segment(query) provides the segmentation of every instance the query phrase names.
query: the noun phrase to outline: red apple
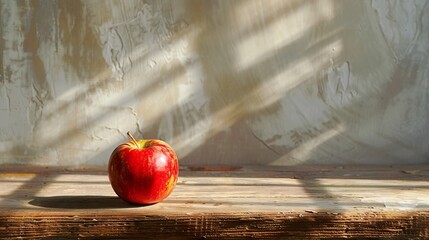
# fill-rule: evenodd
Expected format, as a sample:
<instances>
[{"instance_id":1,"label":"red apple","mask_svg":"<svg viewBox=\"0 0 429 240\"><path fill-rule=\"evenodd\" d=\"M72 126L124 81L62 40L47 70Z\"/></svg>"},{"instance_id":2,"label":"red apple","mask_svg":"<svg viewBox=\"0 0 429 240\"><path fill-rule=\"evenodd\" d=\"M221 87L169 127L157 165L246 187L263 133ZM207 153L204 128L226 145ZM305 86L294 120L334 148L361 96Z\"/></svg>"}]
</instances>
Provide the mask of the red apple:
<instances>
[{"instance_id":1,"label":"red apple","mask_svg":"<svg viewBox=\"0 0 429 240\"><path fill-rule=\"evenodd\" d=\"M151 204L159 202L166 198L173 190L177 182L178 176L178 162L177 157L173 149L166 143L160 140L137 140L128 132L131 141L119 145L112 153L108 165L109 179L112 187L118 196L125 201L136 204Z\"/></svg>"}]
</instances>

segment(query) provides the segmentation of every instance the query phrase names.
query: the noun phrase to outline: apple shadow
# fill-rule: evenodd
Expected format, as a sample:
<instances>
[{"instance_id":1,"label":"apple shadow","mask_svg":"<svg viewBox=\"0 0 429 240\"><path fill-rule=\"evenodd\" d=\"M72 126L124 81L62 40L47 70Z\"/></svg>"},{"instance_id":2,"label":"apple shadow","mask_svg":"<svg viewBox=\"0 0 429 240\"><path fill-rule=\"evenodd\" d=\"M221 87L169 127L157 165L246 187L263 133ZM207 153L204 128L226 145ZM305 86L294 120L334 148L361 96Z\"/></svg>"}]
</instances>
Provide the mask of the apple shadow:
<instances>
[{"instance_id":1,"label":"apple shadow","mask_svg":"<svg viewBox=\"0 0 429 240\"><path fill-rule=\"evenodd\" d=\"M41 207L46 208L71 209L102 209L125 208L134 208L147 206L149 205L138 205L130 203L124 201L118 197L112 196L102 196L80 195L73 196L62 196L40 197L36 197L27 203L33 206Z\"/></svg>"}]
</instances>

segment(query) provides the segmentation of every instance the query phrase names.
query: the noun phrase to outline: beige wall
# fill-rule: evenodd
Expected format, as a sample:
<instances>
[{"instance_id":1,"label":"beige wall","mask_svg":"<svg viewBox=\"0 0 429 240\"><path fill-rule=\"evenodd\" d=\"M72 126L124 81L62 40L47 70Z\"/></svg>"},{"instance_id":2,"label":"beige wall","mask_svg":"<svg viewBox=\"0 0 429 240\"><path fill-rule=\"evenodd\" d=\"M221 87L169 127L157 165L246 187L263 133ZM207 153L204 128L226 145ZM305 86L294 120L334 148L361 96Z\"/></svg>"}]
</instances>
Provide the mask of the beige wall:
<instances>
[{"instance_id":1,"label":"beige wall","mask_svg":"<svg viewBox=\"0 0 429 240\"><path fill-rule=\"evenodd\" d=\"M427 1L333 1L271 0L249 1L240 0L228 1L68 1L2 1L0 5L0 33L0 163L47 164L69 165L92 164L105 165L113 148L125 139L128 129L138 137L165 139L177 150L182 164L293 164L310 163L333 164L375 163L384 164L405 164L429 162L429 5Z\"/></svg>"}]
</instances>

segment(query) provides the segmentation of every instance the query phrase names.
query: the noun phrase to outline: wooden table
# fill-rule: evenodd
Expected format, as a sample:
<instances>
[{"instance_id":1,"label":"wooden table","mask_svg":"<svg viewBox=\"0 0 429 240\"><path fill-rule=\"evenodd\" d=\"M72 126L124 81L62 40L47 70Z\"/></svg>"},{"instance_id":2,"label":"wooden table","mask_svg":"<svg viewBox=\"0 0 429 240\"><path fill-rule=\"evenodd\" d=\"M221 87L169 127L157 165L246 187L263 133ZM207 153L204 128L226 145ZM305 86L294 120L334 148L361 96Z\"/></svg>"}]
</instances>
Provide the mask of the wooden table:
<instances>
[{"instance_id":1,"label":"wooden table","mask_svg":"<svg viewBox=\"0 0 429 240\"><path fill-rule=\"evenodd\" d=\"M0 238L31 238L48 237L54 239L78 238L145 239L333 239L345 238L366 239L429 239L429 165L405 166L347 166L341 167L321 166L265 167L182 167L178 184L172 194L163 202L148 206L131 205L120 200L111 189L105 169L96 167L80 168L68 168L0 165Z\"/></svg>"}]
</instances>

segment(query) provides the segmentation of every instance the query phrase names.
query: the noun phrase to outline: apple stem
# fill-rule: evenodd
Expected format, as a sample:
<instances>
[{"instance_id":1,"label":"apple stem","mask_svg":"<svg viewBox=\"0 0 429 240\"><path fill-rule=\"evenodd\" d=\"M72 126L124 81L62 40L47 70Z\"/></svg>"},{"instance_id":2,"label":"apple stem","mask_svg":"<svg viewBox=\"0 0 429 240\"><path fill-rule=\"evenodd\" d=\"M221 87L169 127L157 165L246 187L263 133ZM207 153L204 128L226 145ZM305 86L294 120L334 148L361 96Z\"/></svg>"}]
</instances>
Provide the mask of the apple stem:
<instances>
[{"instance_id":1,"label":"apple stem","mask_svg":"<svg viewBox=\"0 0 429 240\"><path fill-rule=\"evenodd\" d=\"M134 144L135 144L138 149L139 147L139 146L137 142L137 141L130 132L129 130L127 133L127 134L132 140Z\"/></svg>"}]
</instances>

